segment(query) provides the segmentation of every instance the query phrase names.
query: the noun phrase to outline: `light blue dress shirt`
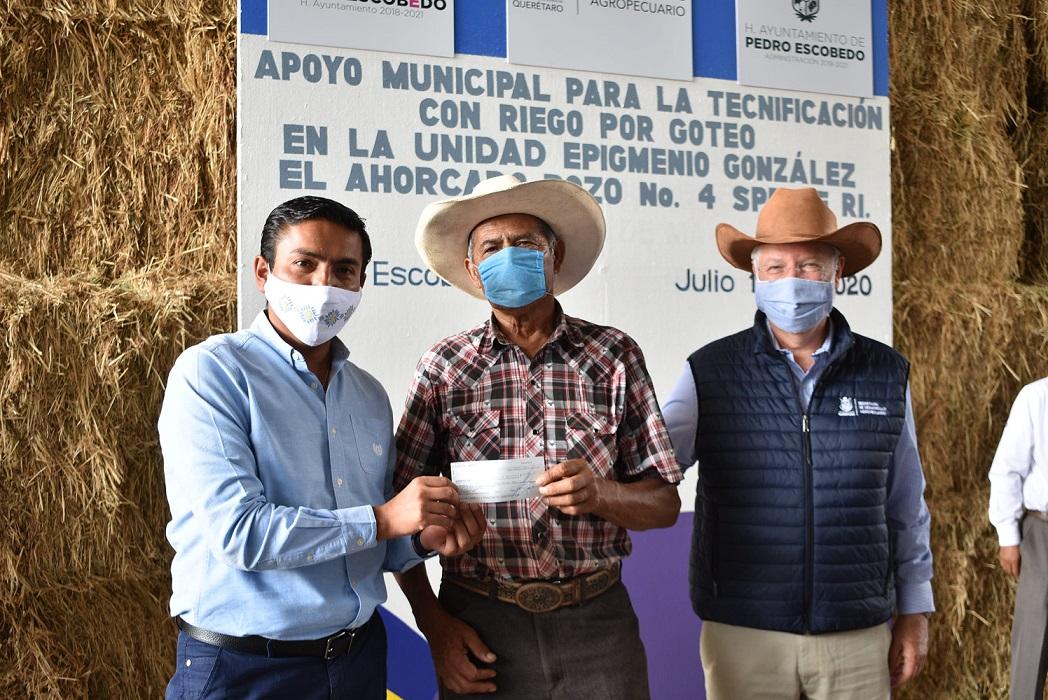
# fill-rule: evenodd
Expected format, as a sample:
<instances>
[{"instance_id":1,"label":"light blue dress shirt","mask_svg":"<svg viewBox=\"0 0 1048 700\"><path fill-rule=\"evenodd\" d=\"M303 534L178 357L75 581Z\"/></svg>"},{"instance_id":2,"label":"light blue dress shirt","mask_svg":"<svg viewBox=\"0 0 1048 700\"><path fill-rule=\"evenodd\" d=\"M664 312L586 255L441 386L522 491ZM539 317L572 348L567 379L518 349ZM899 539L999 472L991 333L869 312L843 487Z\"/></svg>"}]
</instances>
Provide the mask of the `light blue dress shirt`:
<instances>
[{"instance_id":1,"label":"light blue dress shirt","mask_svg":"<svg viewBox=\"0 0 1048 700\"><path fill-rule=\"evenodd\" d=\"M889 525L895 533L896 582L897 608L900 614L934 612L932 585L932 557L930 549L930 515L923 496L925 481L916 442L916 432L911 403L910 389L907 385L904 427L895 450L889 476L886 511ZM696 462L694 448L698 425L698 397L691 368L687 363L662 410L678 460L685 469ZM769 333L776 348L785 358L797 381L798 393L806 411L819 377L826 368L830 355L833 330L831 323L825 342L813 353L814 365L806 372L798 365L790 351L779 346L769 327Z\"/></svg>"},{"instance_id":2,"label":"light blue dress shirt","mask_svg":"<svg viewBox=\"0 0 1048 700\"><path fill-rule=\"evenodd\" d=\"M214 336L184 352L171 370L159 422L167 492L172 515L166 534L173 548L171 613L205 629L235 636L258 635L282 640L317 639L366 622L386 596L382 570L400 571L420 561L408 538L379 542L372 506L390 499L395 458L390 405L385 391L376 379L348 361L348 349L335 338L331 374L326 391L299 353L279 337L263 311L246 331Z\"/></svg>"}]
</instances>

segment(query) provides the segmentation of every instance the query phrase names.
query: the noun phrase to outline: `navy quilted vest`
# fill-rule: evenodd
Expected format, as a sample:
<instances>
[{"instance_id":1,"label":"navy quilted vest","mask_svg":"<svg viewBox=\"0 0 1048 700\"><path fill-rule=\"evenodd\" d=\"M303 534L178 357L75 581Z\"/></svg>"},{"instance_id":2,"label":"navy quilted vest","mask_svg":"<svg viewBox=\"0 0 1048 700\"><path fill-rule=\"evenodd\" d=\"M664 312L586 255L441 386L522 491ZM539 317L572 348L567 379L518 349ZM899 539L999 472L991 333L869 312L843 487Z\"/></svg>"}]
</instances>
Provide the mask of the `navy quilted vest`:
<instances>
[{"instance_id":1,"label":"navy quilted vest","mask_svg":"<svg viewBox=\"0 0 1048 700\"><path fill-rule=\"evenodd\" d=\"M904 422L908 361L888 346L851 332L843 316L834 309L831 360L816 384L807 415L802 413L797 384L785 358L773 347L763 314L758 312L754 327L704 346L688 358L700 401L696 448L699 473L690 569L692 605L702 619L746 627L800 633L818 633L866 628L889 620L894 606L892 550L885 510L890 465Z\"/></svg>"}]
</instances>

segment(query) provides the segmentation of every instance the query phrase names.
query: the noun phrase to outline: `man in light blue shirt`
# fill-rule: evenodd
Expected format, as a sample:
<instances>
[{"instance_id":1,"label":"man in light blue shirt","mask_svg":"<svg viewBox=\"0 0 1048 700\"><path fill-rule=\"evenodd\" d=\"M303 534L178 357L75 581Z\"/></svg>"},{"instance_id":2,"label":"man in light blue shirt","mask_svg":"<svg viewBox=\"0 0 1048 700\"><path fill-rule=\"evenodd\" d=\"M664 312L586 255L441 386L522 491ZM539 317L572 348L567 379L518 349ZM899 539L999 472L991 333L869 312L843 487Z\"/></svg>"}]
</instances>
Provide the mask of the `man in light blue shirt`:
<instances>
[{"instance_id":1,"label":"man in light blue shirt","mask_svg":"<svg viewBox=\"0 0 1048 700\"><path fill-rule=\"evenodd\" d=\"M927 655L927 615L934 611L928 511L910 401L908 360L886 345L852 332L844 316L833 307L834 284L871 264L881 251L880 231L870 222L858 222L838 228L836 218L814 189L779 188L760 212L755 238L723 223L716 228L720 254L735 267L754 272L757 315L752 327L708 344L691 355L675 390L662 408L679 462L699 467L690 569L691 602L703 622L700 650L709 700L755 697L821 700L883 700L920 673Z\"/></svg>"},{"instance_id":2,"label":"man in light blue shirt","mask_svg":"<svg viewBox=\"0 0 1048 700\"><path fill-rule=\"evenodd\" d=\"M171 519L166 532L173 547L171 612L180 627L176 671L167 689L167 698L206 697L386 698L385 633L375 608L386 599L382 571L404 571L436 551L453 557L477 543L485 524L476 506L458 505L456 488L444 477L421 477L393 498L394 445L389 400L380 383L348 360L349 351L336 335L359 305L371 246L363 221L348 207L319 197L302 197L275 208L266 221L254 275L269 304L246 331L214 336L184 352L171 370L159 425Z\"/></svg>"}]
</instances>

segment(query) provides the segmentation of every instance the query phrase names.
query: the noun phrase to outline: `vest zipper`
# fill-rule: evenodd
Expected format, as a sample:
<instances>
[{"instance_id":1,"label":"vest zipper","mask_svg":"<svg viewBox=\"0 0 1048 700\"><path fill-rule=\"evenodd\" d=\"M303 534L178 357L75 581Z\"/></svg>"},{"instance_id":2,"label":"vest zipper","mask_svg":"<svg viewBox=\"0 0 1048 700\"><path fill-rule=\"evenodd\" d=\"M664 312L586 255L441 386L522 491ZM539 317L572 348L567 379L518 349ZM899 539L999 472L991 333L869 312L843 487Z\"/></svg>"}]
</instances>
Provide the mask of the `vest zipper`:
<instances>
[{"instance_id":1,"label":"vest zipper","mask_svg":"<svg viewBox=\"0 0 1048 700\"><path fill-rule=\"evenodd\" d=\"M806 411L802 416L802 431L805 468L804 472L805 492L805 567L804 609L806 620L806 632L810 632L813 627L811 617L812 616L814 551L813 504L813 467L811 441L810 414Z\"/></svg>"}]
</instances>

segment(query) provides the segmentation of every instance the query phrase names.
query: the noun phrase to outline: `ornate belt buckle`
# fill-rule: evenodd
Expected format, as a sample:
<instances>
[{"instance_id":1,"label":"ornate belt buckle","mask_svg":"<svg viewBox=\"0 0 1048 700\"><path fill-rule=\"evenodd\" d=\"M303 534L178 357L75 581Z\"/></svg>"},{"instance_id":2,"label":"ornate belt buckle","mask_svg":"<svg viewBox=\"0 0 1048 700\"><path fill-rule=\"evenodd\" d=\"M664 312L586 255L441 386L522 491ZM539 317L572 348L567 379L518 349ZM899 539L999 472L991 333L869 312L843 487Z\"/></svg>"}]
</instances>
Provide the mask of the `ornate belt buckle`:
<instances>
[{"instance_id":1,"label":"ornate belt buckle","mask_svg":"<svg viewBox=\"0 0 1048 700\"><path fill-rule=\"evenodd\" d=\"M520 608L530 613L545 613L555 610L561 605L563 598L560 588L551 583L538 581L524 584L515 592L514 600Z\"/></svg>"}]
</instances>

